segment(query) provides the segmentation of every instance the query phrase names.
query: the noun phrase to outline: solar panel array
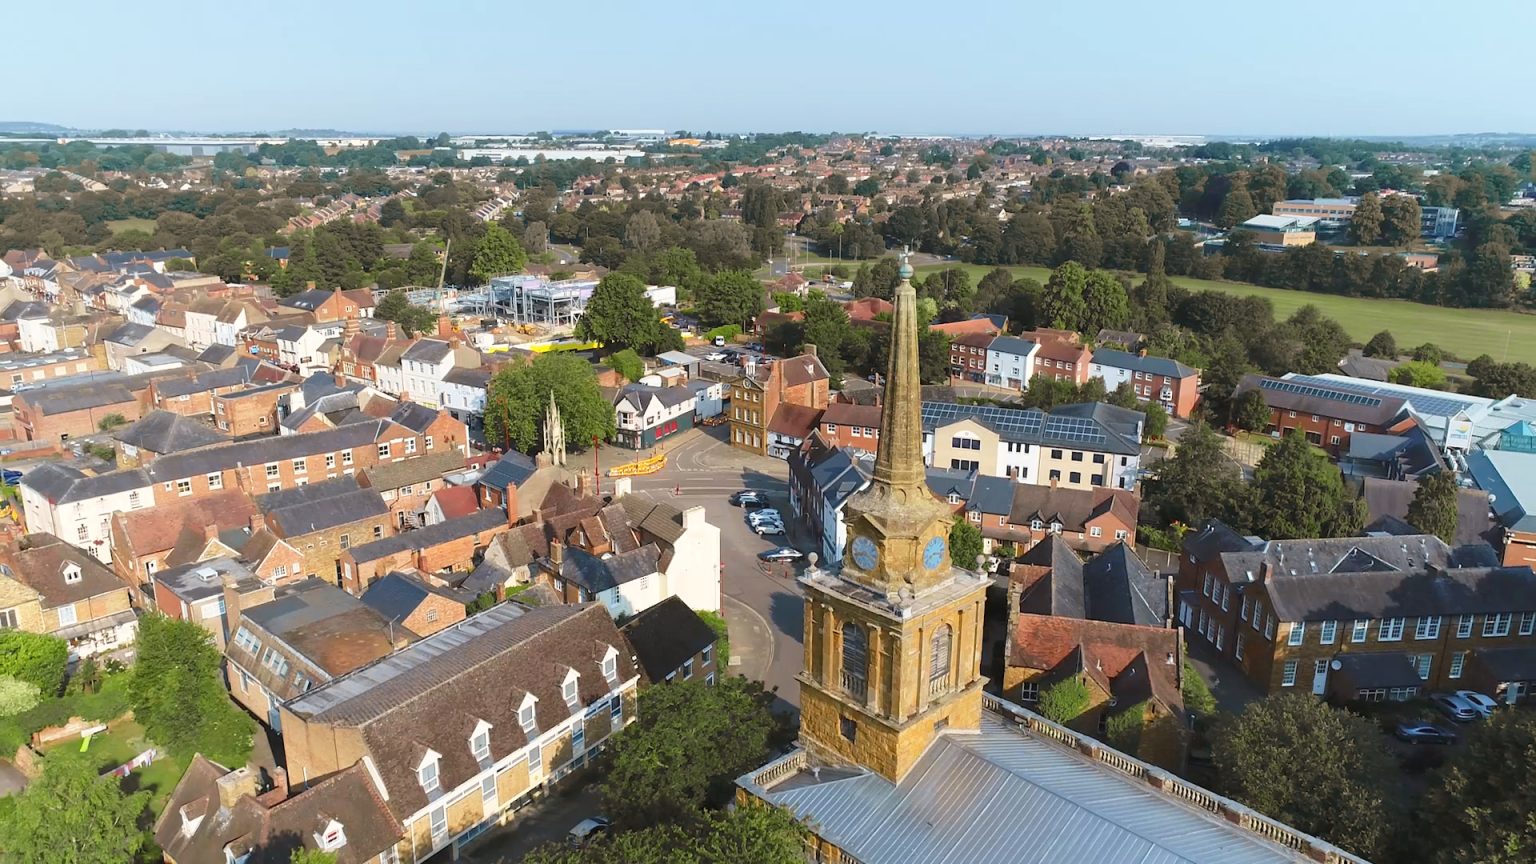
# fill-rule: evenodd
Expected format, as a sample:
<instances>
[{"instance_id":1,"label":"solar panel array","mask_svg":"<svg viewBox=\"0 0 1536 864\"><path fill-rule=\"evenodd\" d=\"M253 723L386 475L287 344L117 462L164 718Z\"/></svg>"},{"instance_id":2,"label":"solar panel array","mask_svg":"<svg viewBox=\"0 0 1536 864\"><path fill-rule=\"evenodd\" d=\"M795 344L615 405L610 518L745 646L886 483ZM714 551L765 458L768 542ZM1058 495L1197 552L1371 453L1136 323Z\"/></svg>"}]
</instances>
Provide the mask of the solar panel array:
<instances>
[{"instance_id":1,"label":"solar panel array","mask_svg":"<svg viewBox=\"0 0 1536 864\"><path fill-rule=\"evenodd\" d=\"M994 429L1005 439L1035 443L1052 442L1079 444L1105 444L1109 440L1102 425L1094 419L1049 415L1038 409L1010 409L993 406L971 405L925 401L922 405L922 420L924 428L930 430L964 419L974 419Z\"/></svg>"},{"instance_id":2,"label":"solar panel array","mask_svg":"<svg viewBox=\"0 0 1536 864\"><path fill-rule=\"evenodd\" d=\"M1487 400L1464 399L1449 395L1435 395L1405 392L1365 380L1345 382L1323 379L1310 376L1294 375L1288 381L1319 385L1338 390L1404 399L1410 403L1414 411L1421 415L1445 417L1451 417L1464 409L1475 416L1480 413Z\"/></svg>"},{"instance_id":3,"label":"solar panel array","mask_svg":"<svg viewBox=\"0 0 1536 864\"><path fill-rule=\"evenodd\" d=\"M1279 379L1261 378L1258 385L1263 389L1372 407L1379 407L1383 400L1370 395L1332 387L1322 387L1300 382L1294 379Z\"/></svg>"}]
</instances>

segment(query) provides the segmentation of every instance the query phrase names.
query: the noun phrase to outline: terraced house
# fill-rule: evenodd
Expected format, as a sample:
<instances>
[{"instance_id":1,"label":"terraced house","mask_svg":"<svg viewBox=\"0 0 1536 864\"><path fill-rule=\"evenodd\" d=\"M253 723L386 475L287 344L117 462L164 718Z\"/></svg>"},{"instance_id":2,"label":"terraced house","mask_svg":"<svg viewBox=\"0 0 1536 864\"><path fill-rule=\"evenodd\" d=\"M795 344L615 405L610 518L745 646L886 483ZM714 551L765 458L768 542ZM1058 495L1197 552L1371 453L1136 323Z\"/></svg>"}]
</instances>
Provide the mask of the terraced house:
<instances>
[{"instance_id":1,"label":"terraced house","mask_svg":"<svg viewBox=\"0 0 1536 864\"><path fill-rule=\"evenodd\" d=\"M1490 546L1480 545L1452 548L1433 535L1379 536L1310 540L1270 541L1243 536L1214 520L1186 538L1176 584L1179 620L1266 692L1304 690L1336 702L1406 700L1430 690L1475 688L1512 704L1528 699L1536 682L1536 575L1528 566L1500 567Z\"/></svg>"},{"instance_id":2,"label":"terraced house","mask_svg":"<svg viewBox=\"0 0 1536 864\"><path fill-rule=\"evenodd\" d=\"M517 810L551 790L604 747L610 734L633 720L638 677L626 643L601 604L532 608L508 601L311 690L281 705L288 778L296 786L307 786L363 763L377 782L386 807L404 830L383 859L414 864L448 849L455 858L462 846L492 827L510 821Z\"/></svg>"}]
</instances>

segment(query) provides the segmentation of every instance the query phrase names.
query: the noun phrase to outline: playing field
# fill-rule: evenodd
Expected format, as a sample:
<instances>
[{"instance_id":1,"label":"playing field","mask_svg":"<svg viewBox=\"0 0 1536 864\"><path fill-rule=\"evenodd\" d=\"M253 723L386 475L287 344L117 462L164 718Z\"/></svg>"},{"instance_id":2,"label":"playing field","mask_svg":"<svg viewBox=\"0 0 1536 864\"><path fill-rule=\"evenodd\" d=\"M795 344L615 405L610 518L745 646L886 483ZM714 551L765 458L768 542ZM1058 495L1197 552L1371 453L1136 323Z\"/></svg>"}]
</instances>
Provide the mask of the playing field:
<instances>
[{"instance_id":1,"label":"playing field","mask_svg":"<svg viewBox=\"0 0 1536 864\"><path fill-rule=\"evenodd\" d=\"M1343 326L1353 339L1363 343L1383 329L1390 330L1403 350L1430 341L1465 361L1487 352L1497 360L1520 361L1536 364L1536 315L1496 310L1442 308L1400 300L1345 297L1183 277L1170 277L1173 282L1191 290L1214 290L1233 294L1264 297L1272 303L1277 319L1283 319L1305 304L1311 304ZM940 265L917 267L920 274L953 266L961 266L971 275L973 284L994 268L980 265ZM1045 282L1050 276L1048 267L1009 267L1017 275Z\"/></svg>"},{"instance_id":2,"label":"playing field","mask_svg":"<svg viewBox=\"0 0 1536 864\"><path fill-rule=\"evenodd\" d=\"M126 231L136 229L152 234L156 231L156 220L140 218L130 218L118 220L110 220L106 223L114 235L120 234Z\"/></svg>"}]
</instances>

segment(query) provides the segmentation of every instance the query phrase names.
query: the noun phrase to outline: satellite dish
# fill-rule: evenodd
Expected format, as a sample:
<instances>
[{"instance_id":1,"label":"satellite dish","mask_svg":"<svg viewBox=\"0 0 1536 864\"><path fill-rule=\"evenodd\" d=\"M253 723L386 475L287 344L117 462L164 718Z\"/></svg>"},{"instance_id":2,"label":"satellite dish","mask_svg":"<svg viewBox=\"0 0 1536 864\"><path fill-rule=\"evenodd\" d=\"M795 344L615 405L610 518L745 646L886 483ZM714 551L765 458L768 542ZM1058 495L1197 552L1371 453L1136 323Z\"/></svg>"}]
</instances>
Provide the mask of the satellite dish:
<instances>
[{"instance_id":1,"label":"satellite dish","mask_svg":"<svg viewBox=\"0 0 1536 864\"><path fill-rule=\"evenodd\" d=\"M1342 664L1340 660L1335 659L1330 662L1330 668L1335 671L1342 669Z\"/></svg>"}]
</instances>

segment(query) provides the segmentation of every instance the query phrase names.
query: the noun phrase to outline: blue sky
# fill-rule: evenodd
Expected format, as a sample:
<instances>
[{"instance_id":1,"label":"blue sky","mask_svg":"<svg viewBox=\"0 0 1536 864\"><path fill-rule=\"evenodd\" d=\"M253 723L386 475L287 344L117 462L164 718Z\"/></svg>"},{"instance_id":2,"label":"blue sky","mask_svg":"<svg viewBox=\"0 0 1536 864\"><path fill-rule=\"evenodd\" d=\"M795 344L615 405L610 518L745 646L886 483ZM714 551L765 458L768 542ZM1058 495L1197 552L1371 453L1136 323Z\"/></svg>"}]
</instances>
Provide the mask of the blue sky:
<instances>
[{"instance_id":1,"label":"blue sky","mask_svg":"<svg viewBox=\"0 0 1536 864\"><path fill-rule=\"evenodd\" d=\"M895 133L1234 134L1409 134L1536 130L1536 56L1516 43L1536 22L1533 0L1255 2L970 0L961 3L696 0L583 0L563 3L474 0L269 0L257 4L218 0L15 0L5 12L5 30L35 37L7 74L11 96L0 118L93 127L247 130L297 127L457 133L569 128L867 131Z\"/></svg>"}]
</instances>

